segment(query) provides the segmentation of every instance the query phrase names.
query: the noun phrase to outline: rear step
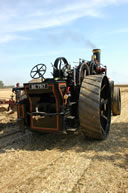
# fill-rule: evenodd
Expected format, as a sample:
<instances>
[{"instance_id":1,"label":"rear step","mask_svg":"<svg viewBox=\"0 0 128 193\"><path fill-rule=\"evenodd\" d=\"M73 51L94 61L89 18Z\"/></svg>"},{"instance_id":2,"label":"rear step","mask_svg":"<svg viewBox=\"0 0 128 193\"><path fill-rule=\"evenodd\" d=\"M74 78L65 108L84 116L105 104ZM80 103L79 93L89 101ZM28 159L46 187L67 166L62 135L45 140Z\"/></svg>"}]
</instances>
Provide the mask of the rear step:
<instances>
[{"instance_id":1,"label":"rear step","mask_svg":"<svg viewBox=\"0 0 128 193\"><path fill-rule=\"evenodd\" d=\"M27 112L28 115L30 115L34 116L32 115L37 116L35 115L39 116L37 115L47 116L51 116L64 115L64 112L57 113L53 113L39 112L33 112L31 113Z\"/></svg>"},{"instance_id":2,"label":"rear step","mask_svg":"<svg viewBox=\"0 0 128 193\"><path fill-rule=\"evenodd\" d=\"M67 115L66 119L71 119L71 120L75 119L75 116L70 116L72 115L68 116Z\"/></svg>"},{"instance_id":3,"label":"rear step","mask_svg":"<svg viewBox=\"0 0 128 193\"><path fill-rule=\"evenodd\" d=\"M78 102L70 102L69 105L70 106L74 105Z\"/></svg>"},{"instance_id":4,"label":"rear step","mask_svg":"<svg viewBox=\"0 0 128 193\"><path fill-rule=\"evenodd\" d=\"M70 131L74 132L78 130L78 128L67 128L66 131Z\"/></svg>"}]
</instances>

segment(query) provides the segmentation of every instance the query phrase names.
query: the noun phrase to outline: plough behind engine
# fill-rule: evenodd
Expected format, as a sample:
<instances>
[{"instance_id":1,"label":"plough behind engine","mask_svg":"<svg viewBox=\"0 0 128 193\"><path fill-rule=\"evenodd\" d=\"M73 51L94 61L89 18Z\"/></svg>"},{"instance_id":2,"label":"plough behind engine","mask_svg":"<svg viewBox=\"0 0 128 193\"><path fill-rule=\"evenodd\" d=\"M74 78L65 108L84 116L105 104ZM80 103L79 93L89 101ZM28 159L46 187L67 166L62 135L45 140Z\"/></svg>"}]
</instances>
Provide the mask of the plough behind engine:
<instances>
[{"instance_id":1,"label":"plough behind engine","mask_svg":"<svg viewBox=\"0 0 128 193\"><path fill-rule=\"evenodd\" d=\"M5 99L0 99L0 106L4 105L7 104L8 104L8 108L6 109L5 107L5 110L9 111L11 109L13 112L16 105L16 100L14 100L14 96L13 94L9 100ZM3 109L4 108L2 108L2 109ZM1 107L0 107L0 108L1 108Z\"/></svg>"}]
</instances>

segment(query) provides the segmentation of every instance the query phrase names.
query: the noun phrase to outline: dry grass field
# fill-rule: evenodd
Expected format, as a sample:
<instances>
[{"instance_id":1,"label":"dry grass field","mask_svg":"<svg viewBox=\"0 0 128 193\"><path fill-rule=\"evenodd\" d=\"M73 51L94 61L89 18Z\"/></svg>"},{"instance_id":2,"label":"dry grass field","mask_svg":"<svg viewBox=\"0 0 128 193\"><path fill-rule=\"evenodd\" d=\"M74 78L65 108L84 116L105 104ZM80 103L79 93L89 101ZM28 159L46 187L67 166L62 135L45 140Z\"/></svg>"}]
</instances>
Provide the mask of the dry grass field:
<instances>
[{"instance_id":1,"label":"dry grass field","mask_svg":"<svg viewBox=\"0 0 128 193\"><path fill-rule=\"evenodd\" d=\"M110 133L107 139L103 141L96 141L84 139L84 137L80 135L57 135L49 134L43 135L31 134L31 132L19 133L19 129L16 122L16 113L12 114L5 111L0 113L0 192L3 193L128 193L128 87L121 88L122 102L122 111L121 115L112 117L112 121ZM0 90L0 96L10 98L10 90Z\"/></svg>"},{"instance_id":2,"label":"dry grass field","mask_svg":"<svg viewBox=\"0 0 128 193\"><path fill-rule=\"evenodd\" d=\"M10 88L5 89L7 88L3 89L0 89L0 99L9 99L12 94L12 89Z\"/></svg>"}]
</instances>

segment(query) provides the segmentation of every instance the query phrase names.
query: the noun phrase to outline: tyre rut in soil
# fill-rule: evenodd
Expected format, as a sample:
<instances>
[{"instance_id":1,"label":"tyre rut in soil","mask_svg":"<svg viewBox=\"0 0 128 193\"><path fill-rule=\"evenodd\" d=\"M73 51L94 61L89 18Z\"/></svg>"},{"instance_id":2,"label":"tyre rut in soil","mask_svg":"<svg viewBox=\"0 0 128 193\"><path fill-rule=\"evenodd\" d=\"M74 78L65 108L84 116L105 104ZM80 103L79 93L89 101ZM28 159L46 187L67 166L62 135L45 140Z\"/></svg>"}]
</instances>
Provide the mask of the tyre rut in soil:
<instances>
[{"instance_id":1,"label":"tyre rut in soil","mask_svg":"<svg viewBox=\"0 0 128 193\"><path fill-rule=\"evenodd\" d=\"M83 80L80 91L79 102L79 110L80 126L82 133L87 137L95 139L105 139L107 136L109 132L110 125L111 119L111 91L109 82L106 76L102 75L89 75L91 76L86 76Z\"/></svg>"}]
</instances>

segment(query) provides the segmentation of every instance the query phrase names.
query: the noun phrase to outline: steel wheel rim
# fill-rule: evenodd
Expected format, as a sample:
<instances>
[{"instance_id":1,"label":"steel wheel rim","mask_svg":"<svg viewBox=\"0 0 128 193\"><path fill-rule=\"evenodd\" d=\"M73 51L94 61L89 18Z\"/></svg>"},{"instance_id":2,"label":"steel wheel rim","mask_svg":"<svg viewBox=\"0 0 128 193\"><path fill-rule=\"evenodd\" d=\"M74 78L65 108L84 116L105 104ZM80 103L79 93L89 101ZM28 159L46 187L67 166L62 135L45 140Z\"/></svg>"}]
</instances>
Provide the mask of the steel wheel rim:
<instances>
[{"instance_id":1,"label":"steel wheel rim","mask_svg":"<svg viewBox=\"0 0 128 193\"><path fill-rule=\"evenodd\" d=\"M109 127L111 120L111 94L110 87L107 77L104 77L102 81L100 96L100 120L102 132L104 136L105 137L106 137L109 131L110 125Z\"/></svg>"}]
</instances>

